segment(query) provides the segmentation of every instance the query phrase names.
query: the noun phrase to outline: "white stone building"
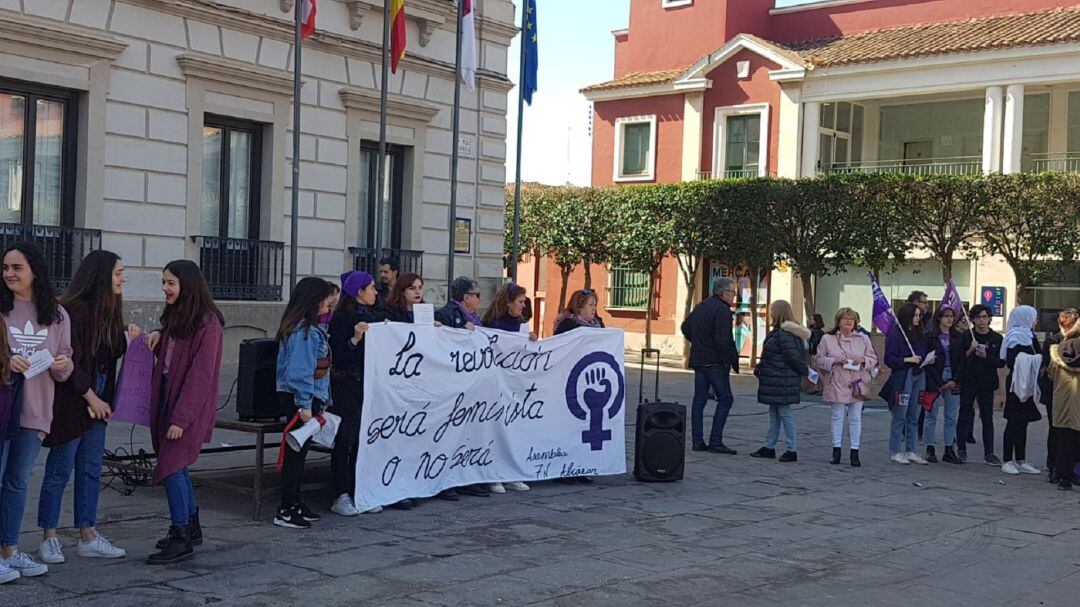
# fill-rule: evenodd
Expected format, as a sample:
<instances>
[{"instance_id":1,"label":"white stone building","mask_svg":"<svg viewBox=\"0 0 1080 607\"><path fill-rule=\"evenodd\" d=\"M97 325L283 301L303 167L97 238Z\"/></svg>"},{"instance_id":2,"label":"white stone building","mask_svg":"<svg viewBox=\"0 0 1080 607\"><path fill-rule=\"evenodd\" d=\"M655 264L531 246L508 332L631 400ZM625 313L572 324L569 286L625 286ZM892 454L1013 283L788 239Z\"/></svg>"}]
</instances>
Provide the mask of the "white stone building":
<instances>
[{"instance_id":1,"label":"white stone building","mask_svg":"<svg viewBox=\"0 0 1080 607\"><path fill-rule=\"evenodd\" d=\"M31 236L46 247L60 282L88 249L99 246L120 253L128 269L127 298L138 315L151 319L160 304L160 270L169 260L186 257L201 263L228 318L226 359L234 358L236 341L274 329L287 290L290 228L293 0L0 0L0 240L7 242ZM316 33L305 41L302 64L301 173L297 274L330 277L374 259L375 162L377 157L382 0L320 0ZM429 301L444 300L449 217L455 4L442 0L410 0L406 3L408 46L397 73L389 78L388 176L382 237L406 269L422 269ZM502 276L507 91L507 48L516 31L510 0L478 0L479 72L476 91L462 90L456 274L472 275L489 294Z\"/></svg>"}]
</instances>

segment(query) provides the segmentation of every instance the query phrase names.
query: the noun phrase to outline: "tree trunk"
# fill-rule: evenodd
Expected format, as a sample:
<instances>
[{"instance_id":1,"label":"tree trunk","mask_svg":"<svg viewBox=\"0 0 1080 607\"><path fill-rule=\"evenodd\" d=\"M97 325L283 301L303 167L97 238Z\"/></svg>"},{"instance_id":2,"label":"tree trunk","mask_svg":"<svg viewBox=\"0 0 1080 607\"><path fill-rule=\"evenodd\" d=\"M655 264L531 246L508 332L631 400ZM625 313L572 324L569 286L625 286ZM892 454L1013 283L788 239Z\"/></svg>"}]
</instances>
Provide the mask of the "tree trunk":
<instances>
[{"instance_id":1,"label":"tree trunk","mask_svg":"<svg viewBox=\"0 0 1080 607\"><path fill-rule=\"evenodd\" d=\"M1031 273L1024 268L1019 266L1012 266L1016 282L1015 305L1033 305L1034 302L1031 300L1032 294L1028 287L1032 284Z\"/></svg>"},{"instance_id":2,"label":"tree trunk","mask_svg":"<svg viewBox=\"0 0 1080 607\"><path fill-rule=\"evenodd\" d=\"M759 279L759 270L753 267L751 279L750 310L751 332L751 342L750 367L756 367L758 356L758 345L757 302Z\"/></svg>"},{"instance_id":3,"label":"tree trunk","mask_svg":"<svg viewBox=\"0 0 1080 607\"><path fill-rule=\"evenodd\" d=\"M802 289L804 300L804 308L806 315L807 323L812 318L815 312L815 307L813 283L813 274L799 275L802 285Z\"/></svg>"},{"instance_id":4,"label":"tree trunk","mask_svg":"<svg viewBox=\"0 0 1080 607\"><path fill-rule=\"evenodd\" d=\"M946 284L952 281L952 275L953 261L951 251L949 253L940 257L940 263L942 271L943 280Z\"/></svg>"},{"instance_id":5,"label":"tree trunk","mask_svg":"<svg viewBox=\"0 0 1080 607\"><path fill-rule=\"evenodd\" d=\"M682 275L687 289L687 295L684 304L684 319L689 316L693 308L696 293L697 279L697 270L700 265L698 256L684 256L677 256ZM684 338L683 359L684 368L688 367L690 351L688 340ZM681 332L681 327L677 327L676 330Z\"/></svg>"},{"instance_id":6,"label":"tree trunk","mask_svg":"<svg viewBox=\"0 0 1080 607\"><path fill-rule=\"evenodd\" d=\"M568 288L568 280L573 268L569 267L560 266L561 286L559 301L558 313L562 313L565 308Z\"/></svg>"},{"instance_id":7,"label":"tree trunk","mask_svg":"<svg viewBox=\"0 0 1080 607\"><path fill-rule=\"evenodd\" d=\"M649 278L646 317L646 349L652 349L652 328L651 324L653 312L654 291L656 271L655 267L651 273L650 271Z\"/></svg>"},{"instance_id":8,"label":"tree trunk","mask_svg":"<svg viewBox=\"0 0 1080 607\"><path fill-rule=\"evenodd\" d=\"M588 259L583 262L584 268L584 289L591 289L591 263Z\"/></svg>"}]
</instances>

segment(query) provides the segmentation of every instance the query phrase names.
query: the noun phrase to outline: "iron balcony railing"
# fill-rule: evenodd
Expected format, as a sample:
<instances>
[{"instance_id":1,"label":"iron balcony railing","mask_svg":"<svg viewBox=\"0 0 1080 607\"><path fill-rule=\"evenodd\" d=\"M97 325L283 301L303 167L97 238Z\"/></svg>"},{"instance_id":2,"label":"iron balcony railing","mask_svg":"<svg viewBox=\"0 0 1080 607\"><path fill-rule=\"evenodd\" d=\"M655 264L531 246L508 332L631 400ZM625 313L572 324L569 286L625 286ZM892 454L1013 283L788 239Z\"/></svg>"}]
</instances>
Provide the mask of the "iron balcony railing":
<instances>
[{"instance_id":1,"label":"iron balcony railing","mask_svg":"<svg viewBox=\"0 0 1080 607\"><path fill-rule=\"evenodd\" d=\"M727 179L750 178L759 176L759 169L755 166L744 169L732 169L721 171L717 179ZM708 180L713 179L713 173L710 171L696 171L696 180Z\"/></svg>"},{"instance_id":2,"label":"iron balcony railing","mask_svg":"<svg viewBox=\"0 0 1080 607\"><path fill-rule=\"evenodd\" d=\"M1033 172L1057 171L1064 172L1080 172L1080 151L1063 153L1040 153L1031 155L1031 164Z\"/></svg>"},{"instance_id":3,"label":"iron balcony railing","mask_svg":"<svg viewBox=\"0 0 1080 607\"><path fill-rule=\"evenodd\" d=\"M977 175L982 173L982 156L958 156L927 159L911 160L895 159L887 160L863 161L857 164L833 165L824 169L824 173L896 173L912 175Z\"/></svg>"},{"instance_id":4,"label":"iron balcony railing","mask_svg":"<svg viewBox=\"0 0 1080 607\"><path fill-rule=\"evenodd\" d=\"M83 258L92 251L101 248L101 230L71 227L8 223L0 223L0 251L17 242L30 242L40 248L47 262L49 273L58 291L62 291L67 286Z\"/></svg>"},{"instance_id":5,"label":"iron balcony railing","mask_svg":"<svg viewBox=\"0 0 1080 607\"><path fill-rule=\"evenodd\" d=\"M280 301L282 297L284 260L284 243L280 242L207 236L192 236L192 240L199 246L199 262L214 299L242 301Z\"/></svg>"},{"instance_id":6,"label":"iron balcony railing","mask_svg":"<svg viewBox=\"0 0 1080 607\"><path fill-rule=\"evenodd\" d=\"M423 251L388 248L358 247L350 247L349 250L353 258L353 270L361 270L369 273L377 277L379 268L379 261L386 258L395 260L398 264L400 273L414 273L422 277Z\"/></svg>"}]
</instances>

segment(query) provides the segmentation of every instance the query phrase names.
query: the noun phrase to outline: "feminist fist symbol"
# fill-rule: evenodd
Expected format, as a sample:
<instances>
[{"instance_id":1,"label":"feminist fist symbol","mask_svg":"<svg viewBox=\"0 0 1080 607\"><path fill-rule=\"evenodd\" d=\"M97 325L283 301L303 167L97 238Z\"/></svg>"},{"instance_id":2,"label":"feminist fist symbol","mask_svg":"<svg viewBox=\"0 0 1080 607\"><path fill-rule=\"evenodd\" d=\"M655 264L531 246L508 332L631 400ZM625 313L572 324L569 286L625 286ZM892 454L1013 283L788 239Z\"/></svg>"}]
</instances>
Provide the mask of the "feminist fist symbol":
<instances>
[{"instance_id":1,"label":"feminist fist symbol","mask_svg":"<svg viewBox=\"0 0 1080 607\"><path fill-rule=\"evenodd\" d=\"M590 445L592 451L602 450L604 442L612 440L612 430L604 428L604 418L613 419L621 408L624 391L624 381L617 362L612 355L605 352L595 352L585 356L575 365L568 378L566 390L567 405L571 413L577 418L588 423L588 429L582 432L582 443ZM581 404L578 390L579 382L584 385L581 391Z\"/></svg>"},{"instance_id":2,"label":"feminist fist symbol","mask_svg":"<svg viewBox=\"0 0 1080 607\"><path fill-rule=\"evenodd\" d=\"M606 377L606 368L595 368L586 372L585 376L586 386L584 393L585 404L589 411L589 429L582 432L582 442L589 444L593 451L602 449L603 443L612 437L611 430L603 429L604 409L608 404L612 391L611 381ZM601 386L601 389L594 389L595 386Z\"/></svg>"}]
</instances>

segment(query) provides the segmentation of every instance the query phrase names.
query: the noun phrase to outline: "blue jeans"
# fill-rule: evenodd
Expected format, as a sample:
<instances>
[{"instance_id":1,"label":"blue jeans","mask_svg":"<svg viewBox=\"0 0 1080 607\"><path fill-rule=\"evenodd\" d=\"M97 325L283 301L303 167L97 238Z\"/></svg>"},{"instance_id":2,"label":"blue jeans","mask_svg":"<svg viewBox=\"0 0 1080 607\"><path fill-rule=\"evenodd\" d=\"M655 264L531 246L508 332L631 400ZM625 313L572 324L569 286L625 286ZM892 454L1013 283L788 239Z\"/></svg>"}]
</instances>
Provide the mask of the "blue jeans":
<instances>
[{"instance_id":1,"label":"blue jeans","mask_svg":"<svg viewBox=\"0 0 1080 607\"><path fill-rule=\"evenodd\" d=\"M918 422L921 405L919 401L919 395L925 388L926 373L914 374L910 369L906 371L907 377L897 403L891 407L891 418L889 447L891 453L914 452L918 429Z\"/></svg>"},{"instance_id":2,"label":"blue jeans","mask_svg":"<svg viewBox=\"0 0 1080 607\"><path fill-rule=\"evenodd\" d=\"M39 431L27 428L19 428L15 437L4 439L0 459L0 476L2 480L0 487L0 546L17 546L21 524L25 508L28 482L37 456L41 448L42 439L39 435Z\"/></svg>"},{"instance_id":3,"label":"blue jeans","mask_svg":"<svg viewBox=\"0 0 1080 607\"><path fill-rule=\"evenodd\" d=\"M779 439L780 429L782 425L789 451L797 451L795 422L790 405L769 405L770 425L765 438L765 448L774 449Z\"/></svg>"},{"instance_id":4,"label":"blue jeans","mask_svg":"<svg viewBox=\"0 0 1080 607\"><path fill-rule=\"evenodd\" d=\"M731 388L729 369L725 366L710 366L694 369L695 378L691 420L692 430L692 440L694 444L703 444L703 412L708 399L710 386L717 399L717 406L714 414L708 445L718 446L723 443L722 437L727 418L733 403L733 394Z\"/></svg>"},{"instance_id":5,"label":"blue jeans","mask_svg":"<svg viewBox=\"0 0 1080 607\"><path fill-rule=\"evenodd\" d=\"M171 524L178 526L188 526L191 517L196 513L196 508L193 489L186 466L166 478L164 482L170 513Z\"/></svg>"},{"instance_id":6,"label":"blue jeans","mask_svg":"<svg viewBox=\"0 0 1080 607\"><path fill-rule=\"evenodd\" d=\"M46 463L41 488L38 511L38 526L43 529L54 529L58 526L63 495L73 470L75 474L73 498L75 528L81 529L95 526L107 425L105 421L99 420L82 436L51 448Z\"/></svg>"},{"instance_id":7,"label":"blue jeans","mask_svg":"<svg viewBox=\"0 0 1080 607\"><path fill-rule=\"evenodd\" d=\"M924 445L930 446L935 444L935 435L938 415L940 410L944 409L943 446L948 447L956 447L957 427L960 405L960 395L948 390L942 392L930 411L926 414L924 427L923 440ZM947 382L952 379L952 373L950 368L946 368L943 374L943 380Z\"/></svg>"}]
</instances>

